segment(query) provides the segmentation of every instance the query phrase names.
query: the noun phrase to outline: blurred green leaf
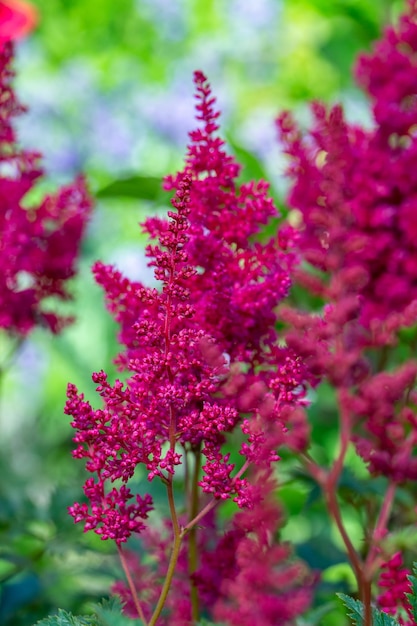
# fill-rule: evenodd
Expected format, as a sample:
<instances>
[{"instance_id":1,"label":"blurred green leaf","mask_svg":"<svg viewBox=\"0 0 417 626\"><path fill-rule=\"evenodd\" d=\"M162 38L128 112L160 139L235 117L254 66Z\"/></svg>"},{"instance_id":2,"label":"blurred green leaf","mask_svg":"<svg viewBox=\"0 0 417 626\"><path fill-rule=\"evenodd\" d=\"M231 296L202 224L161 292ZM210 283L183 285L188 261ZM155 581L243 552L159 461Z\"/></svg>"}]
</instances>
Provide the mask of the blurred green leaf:
<instances>
[{"instance_id":1,"label":"blurred green leaf","mask_svg":"<svg viewBox=\"0 0 417 626\"><path fill-rule=\"evenodd\" d=\"M94 615L90 616L75 616L59 608L57 616L51 616L36 623L36 626L141 626L142 621L137 619L132 619L122 614L122 605L118 599L113 598L109 600L103 600L100 604L94 605Z\"/></svg>"},{"instance_id":2,"label":"blurred green leaf","mask_svg":"<svg viewBox=\"0 0 417 626\"><path fill-rule=\"evenodd\" d=\"M417 550L417 529L415 523L396 530L392 530L383 541L384 548L387 552L392 554L398 551L415 554Z\"/></svg>"},{"instance_id":3,"label":"blurred green leaf","mask_svg":"<svg viewBox=\"0 0 417 626\"><path fill-rule=\"evenodd\" d=\"M158 177L137 175L128 178L124 178L114 181L96 192L96 197L100 199L107 198L128 197L151 201L156 201L165 193L162 188L162 180Z\"/></svg>"},{"instance_id":4,"label":"blurred green leaf","mask_svg":"<svg viewBox=\"0 0 417 626\"><path fill-rule=\"evenodd\" d=\"M249 180L253 179L258 180L262 179L268 181L269 177L261 161L252 153L233 139L230 135L226 134L227 145L231 147L238 161L243 167L242 176L245 180Z\"/></svg>"},{"instance_id":5,"label":"blurred green leaf","mask_svg":"<svg viewBox=\"0 0 417 626\"><path fill-rule=\"evenodd\" d=\"M309 611L307 615L299 619L296 626L321 626L323 617L325 616L333 610L336 602L332 601L313 609Z\"/></svg>"},{"instance_id":6,"label":"blurred green leaf","mask_svg":"<svg viewBox=\"0 0 417 626\"><path fill-rule=\"evenodd\" d=\"M7 580L9 578L15 574L18 568L16 564L7 559L1 558L0 559L0 582Z\"/></svg>"}]
</instances>

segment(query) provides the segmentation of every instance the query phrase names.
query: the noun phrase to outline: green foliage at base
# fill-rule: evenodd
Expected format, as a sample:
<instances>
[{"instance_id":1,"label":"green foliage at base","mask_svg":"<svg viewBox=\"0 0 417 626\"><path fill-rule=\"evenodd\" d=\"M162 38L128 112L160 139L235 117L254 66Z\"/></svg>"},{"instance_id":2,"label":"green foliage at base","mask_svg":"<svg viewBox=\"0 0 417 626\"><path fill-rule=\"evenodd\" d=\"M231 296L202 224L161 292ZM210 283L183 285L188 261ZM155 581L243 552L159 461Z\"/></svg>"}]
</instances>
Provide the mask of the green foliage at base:
<instances>
[{"instance_id":1,"label":"green foliage at base","mask_svg":"<svg viewBox=\"0 0 417 626\"><path fill-rule=\"evenodd\" d=\"M93 615L89 616L75 616L68 612L60 609L57 615L48 617L42 620L37 622L35 626L141 626L142 620L133 620L123 615L121 603L117 599L112 599L93 606Z\"/></svg>"}]
</instances>

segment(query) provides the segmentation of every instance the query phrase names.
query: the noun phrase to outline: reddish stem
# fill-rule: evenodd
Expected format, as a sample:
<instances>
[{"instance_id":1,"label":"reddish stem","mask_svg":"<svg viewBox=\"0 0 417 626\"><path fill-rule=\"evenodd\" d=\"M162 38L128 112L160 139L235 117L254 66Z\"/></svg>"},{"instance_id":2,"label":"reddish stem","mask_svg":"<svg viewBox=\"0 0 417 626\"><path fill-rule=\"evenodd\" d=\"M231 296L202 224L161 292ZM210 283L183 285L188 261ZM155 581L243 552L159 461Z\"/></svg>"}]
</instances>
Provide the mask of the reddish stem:
<instances>
[{"instance_id":1,"label":"reddish stem","mask_svg":"<svg viewBox=\"0 0 417 626\"><path fill-rule=\"evenodd\" d=\"M148 626L139 600L137 592L122 548L118 544L117 548L121 563L127 580L132 597L134 604L140 618L145 626Z\"/></svg>"}]
</instances>

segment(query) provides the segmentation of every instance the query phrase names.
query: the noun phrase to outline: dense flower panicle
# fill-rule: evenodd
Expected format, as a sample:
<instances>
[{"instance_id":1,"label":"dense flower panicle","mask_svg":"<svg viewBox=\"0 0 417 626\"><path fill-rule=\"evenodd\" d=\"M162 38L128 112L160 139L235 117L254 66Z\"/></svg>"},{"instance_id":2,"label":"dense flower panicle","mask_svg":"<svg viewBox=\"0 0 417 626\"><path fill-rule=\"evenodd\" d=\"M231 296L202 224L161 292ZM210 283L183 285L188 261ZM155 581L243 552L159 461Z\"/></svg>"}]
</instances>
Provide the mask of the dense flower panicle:
<instances>
[{"instance_id":1,"label":"dense flower panicle","mask_svg":"<svg viewBox=\"0 0 417 626\"><path fill-rule=\"evenodd\" d=\"M225 360L220 353L208 363L203 354L213 342L212 338L193 324L193 307L188 303L189 291L185 285L194 273L188 264L186 251L189 207L189 179L185 178L180 185L173 203L178 212L170 212L170 224L160 239L160 247L153 246L149 251L156 274L163 285L161 293L138 286L135 292L136 322L133 326L135 335L129 350L128 366L133 375L124 386L119 380L110 386L103 371L93 377L106 408L95 411L77 392L73 386L69 386L66 413L74 416L73 426L78 431L74 439L79 445L73 455L87 458L87 470L98 475L98 485L103 494L106 481L120 480L127 482L140 462L146 466L149 481L157 476L164 480L175 472L175 466L181 463L181 453L175 451L175 443L182 444L184 450L189 446L202 446L208 461L205 476L201 482L203 489L218 498L234 495L237 500L245 486L245 480L235 480L231 474L234 467L221 452L225 432L230 430L237 424L238 416L231 401L213 397L221 386ZM103 532L108 520L93 511L94 502L88 494L91 510L87 507L71 509L71 513L77 521L81 521L83 512L87 530L93 528L105 538L109 535ZM117 315L125 315L124 302L120 297L120 292L114 289L114 271L110 269L107 296L112 298L112 306L117 307ZM128 537L131 528L131 520L126 517L123 540ZM106 273L104 269L101 274L106 288ZM91 515L96 515L97 523L91 524ZM169 450L163 449L169 442Z\"/></svg>"},{"instance_id":2,"label":"dense flower panicle","mask_svg":"<svg viewBox=\"0 0 417 626\"><path fill-rule=\"evenodd\" d=\"M415 132L416 98L417 4L413 1L395 29L389 27L372 53L359 59L357 77L373 98L374 127L369 130L347 123L340 105L329 110L319 103L313 105L313 127L307 134L303 135L290 115L285 112L278 120L280 134L291 160L289 175L293 180L288 203L299 214L298 234L294 241L305 264L295 270L294 277L310 291L326 303L321 313L313 314L287 309L279 312L289 325L286 341L288 347L301 357L313 380L327 379L338 391L339 409L350 422L351 439L373 475L386 475L396 483L415 479L417 466L415 402L412 395L416 379L415 363L384 374L389 349L398 344L398 331L403 327L415 325L417 300L417 203L417 188L414 173L417 151L417 136Z\"/></svg>"},{"instance_id":3,"label":"dense flower panicle","mask_svg":"<svg viewBox=\"0 0 417 626\"><path fill-rule=\"evenodd\" d=\"M415 2L409 2L409 13L401 18L397 30L389 27L372 54L360 58L357 70L358 79L374 99L375 127L368 131L345 121L341 107L337 106L328 111L323 105L316 103L313 107L314 124L307 137L303 136L289 113L283 114L278 121L281 137L293 163L289 172L295 182L289 197L289 204L300 212L302 221L299 244L305 259L326 275L315 283L316 291L325 297L344 290L342 269L346 272L356 271L358 275L356 293L361 297L361 321L368 326L374 318L382 319L394 311L401 312L417 297L416 199L417 187L413 173L417 152L417 136L415 132L417 117L417 95L415 86L417 38L417 16Z\"/></svg>"},{"instance_id":4,"label":"dense flower panicle","mask_svg":"<svg viewBox=\"0 0 417 626\"><path fill-rule=\"evenodd\" d=\"M411 573L404 565L401 553L397 552L391 559L382 564L381 571L378 582L381 592L377 599L379 607L386 613L390 615L394 615L402 626L414 626L415 624L412 616L411 607L407 595L412 591L410 582L408 577Z\"/></svg>"},{"instance_id":5,"label":"dense flower panicle","mask_svg":"<svg viewBox=\"0 0 417 626\"><path fill-rule=\"evenodd\" d=\"M75 273L75 264L81 241L92 206L83 178L79 177L70 185L63 187L54 195L47 196L36 206L25 208L23 204L25 196L43 174L38 154L22 150L17 146L15 132L12 124L14 116L22 112L23 108L18 102L11 86L13 49L10 43L0 48L0 164L0 262L2 269L0 283L0 327L10 332L25 335L37 324L42 324L57 333L68 320L48 311L42 303L51 296L62 300L70 298L66 283Z\"/></svg>"},{"instance_id":6,"label":"dense flower panicle","mask_svg":"<svg viewBox=\"0 0 417 626\"><path fill-rule=\"evenodd\" d=\"M355 73L359 84L366 90L373 100L373 111L375 120L386 136L396 133L400 136L409 134L409 129L417 123L417 106L415 77L417 70L417 62L415 54L417 47L417 4L415 0L407 0L408 12L400 16L398 26L387 26L383 39L377 42L371 55L361 55L358 60Z\"/></svg>"},{"instance_id":7,"label":"dense flower panicle","mask_svg":"<svg viewBox=\"0 0 417 626\"><path fill-rule=\"evenodd\" d=\"M414 398L408 399L415 384L417 373L417 362L409 361L392 373L381 372L366 380L359 388L357 394L346 401L346 405L359 421L361 428L354 438L358 452L367 463L369 471L373 474L386 476L399 483L409 480L415 481L417 477L417 457L412 456L417 444L417 417L412 407L407 405Z\"/></svg>"},{"instance_id":8,"label":"dense flower panicle","mask_svg":"<svg viewBox=\"0 0 417 626\"><path fill-rule=\"evenodd\" d=\"M302 614L310 606L314 582L302 563L291 557L290 546L276 542L275 533L282 523L282 512L271 494L275 486L267 475L259 475L251 481L257 484L254 509L241 511L229 524L224 531L219 531L217 520L213 510L204 520L198 536L198 550L200 565L192 577L198 593L200 610L210 615L215 620L229 626L255 624L289 626L297 616ZM141 534L147 554L152 555L149 566L131 564L135 583L146 616L150 615L150 608L166 574L171 547L171 532L170 523L165 523L164 529L148 528ZM181 552L172 589L166 603L167 616L160 619L161 624L183 626L192 625L190 592L186 537ZM124 583L117 583L113 589L126 603L126 612L132 617L138 617L128 586Z\"/></svg>"},{"instance_id":9,"label":"dense flower panicle","mask_svg":"<svg viewBox=\"0 0 417 626\"><path fill-rule=\"evenodd\" d=\"M185 173L192 178L193 184L190 193L190 244L188 249L189 257L195 266L202 269L194 277L191 291L193 300L198 302L196 317L200 326L206 328L233 361L249 362L260 348L262 342L275 343L275 334L271 333L276 317L274 309L277 303L287 295L290 284L289 271L293 258L290 252L286 253L280 248L278 238L262 245L254 238L271 218L278 215L272 200L268 195L268 184L263 181L238 186L239 165L223 149L224 142L216 135L218 113L213 106L215 102L204 74L196 72L194 76L197 92L199 118L202 122L202 128L189 134L191 141L186 162ZM175 189L180 179L178 175L165 178L165 188Z\"/></svg>"},{"instance_id":10,"label":"dense flower panicle","mask_svg":"<svg viewBox=\"0 0 417 626\"><path fill-rule=\"evenodd\" d=\"M257 623L266 626L285 626L293 623L295 618L305 612L312 602L313 581L302 563L291 559L291 550L289 546L276 540L275 534L282 523L282 512L274 500L273 491L276 486L269 477L261 472L257 474L253 481L256 486L256 504L252 510L242 510L233 519L234 543L234 558L220 582L220 594L214 606L213 615L216 620L231 626L252 626ZM220 541L215 553L219 564L223 561L223 550L226 558L230 560L229 550L224 541ZM200 579L205 579L206 560L200 573Z\"/></svg>"},{"instance_id":11,"label":"dense flower panicle","mask_svg":"<svg viewBox=\"0 0 417 626\"><path fill-rule=\"evenodd\" d=\"M153 570L139 565L137 585L145 616L149 615L166 573L172 547L173 525L169 523L161 530L143 526L152 503L149 497L138 498L135 504L126 485L139 465L145 465L149 482L157 479L170 486L178 465L185 463L190 456L201 459L201 470L195 483L199 488L199 509L192 514L188 503L184 526L208 503L233 499L240 508L254 511L227 532L241 551L241 559L232 555L208 516L202 517L197 535L200 564L209 563L213 547L228 554L228 562L223 566L221 584L209 583L202 569L190 570L187 555L188 534L184 538L166 606L169 626L192 624L190 574L204 603L208 597L222 603L226 623L234 585L243 585L246 593L252 580L248 558L259 550L266 560L256 574L259 579L254 603L249 607L243 593L239 597L243 625L253 618L263 583L269 587L262 609L266 625L279 618L286 625L310 603L310 588L302 590L304 579L299 566L283 565L288 556L288 547L272 548L270 537L281 521L281 514L271 502L271 493L260 493L258 481L268 486L273 464L279 459L276 449L284 443L303 451L309 436L304 411L307 369L295 351L278 344L276 307L289 292L289 272L296 260L291 250L291 232L263 243L257 241L261 229L276 212L264 182L237 186L238 165L223 149L223 142L216 136L218 115L205 77L200 71L195 74L198 102L197 109L202 128L190 134L191 143L184 171L166 180L165 186L176 191L167 219L150 217L143 226L152 241L145 251L161 290L145 287L141 282L128 280L114 268L97 262L94 267L95 279L105 290L107 306L120 326L119 339L124 351L116 358L120 369L128 372L127 381L110 384L104 371L92 375L104 405L94 410L73 385L69 385L66 410L76 431L74 457L86 459L86 469L97 477L88 479L84 489L88 502L69 508L74 520L121 545L132 532L140 532L143 544L156 558ZM237 468L223 448L228 434L240 427L242 465ZM137 610L126 587L119 584L117 590L127 602L127 611L134 616ZM250 481L245 474L251 465L259 473ZM290 606L283 612L285 593L291 594Z\"/></svg>"}]
</instances>

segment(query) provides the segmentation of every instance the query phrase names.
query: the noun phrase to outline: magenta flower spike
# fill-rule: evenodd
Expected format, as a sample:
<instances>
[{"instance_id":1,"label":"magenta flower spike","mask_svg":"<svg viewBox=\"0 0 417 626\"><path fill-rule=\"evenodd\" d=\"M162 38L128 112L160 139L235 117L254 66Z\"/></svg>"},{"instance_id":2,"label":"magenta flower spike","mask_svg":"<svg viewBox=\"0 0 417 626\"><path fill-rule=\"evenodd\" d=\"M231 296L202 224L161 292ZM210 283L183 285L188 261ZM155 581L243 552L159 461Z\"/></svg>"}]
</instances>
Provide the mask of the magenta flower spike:
<instances>
[{"instance_id":1,"label":"magenta flower spike","mask_svg":"<svg viewBox=\"0 0 417 626\"><path fill-rule=\"evenodd\" d=\"M116 360L121 370L127 373L127 381L110 383L103 371L92 376L104 405L96 410L69 384L66 410L76 431L74 457L86 459L86 468L92 475L83 487L87 502L74 504L69 510L75 521L84 523L84 528L116 542L128 580L128 587L118 584L116 588L127 602L127 610L150 624L193 624L208 597L203 560L217 542L223 546L213 508L231 498L240 509L255 512L231 532L240 545L263 517L263 503L270 499L270 488L261 489L260 482L270 485L278 447L285 442L300 450L307 444L308 430L303 412L306 368L290 349L278 346L276 307L289 292L289 272L296 259L287 240L284 248L278 235L261 244L259 237L262 227L277 213L265 182L238 185L239 168L216 133L218 116L207 80L201 72L195 72L199 129L190 133L191 140L184 170L165 180L165 188L176 191L167 218L149 217L142 227L153 241L146 252L160 289L151 288L125 278L116 268L97 262L93 269L97 281L105 290L107 306L120 328L119 339L124 348ZM158 479L166 488L170 518L158 532L146 522L154 506L150 493L136 494L127 486L141 465L150 483ZM154 569L137 562L121 546L137 532L154 557ZM231 554L233 561L224 573L224 589L219 584L209 597L227 607L227 584L250 565ZM265 562L264 575L273 595L280 597L275 555ZM307 578L306 571L288 566L288 588L294 594ZM178 470L186 477L185 513L179 513L175 489ZM240 441L240 464L233 460L226 444L232 433ZM311 601L310 582L293 609L294 616ZM265 626L271 625L283 599L265 609ZM271 527L278 528L282 518L279 507L272 508ZM262 534L258 548L268 553L267 534ZM283 567L289 553L288 548L276 552ZM254 614L256 599L252 608L243 611L241 616ZM168 622L161 614L165 606Z\"/></svg>"},{"instance_id":2,"label":"magenta flower spike","mask_svg":"<svg viewBox=\"0 0 417 626\"><path fill-rule=\"evenodd\" d=\"M1 95L0 110L0 262L2 269L0 279L0 327L11 334L24 337L37 325L45 326L53 332L58 332L71 320L48 310L44 304L47 299L67 300L70 296L67 286L67 281L75 275L76 260L79 253L81 239L91 212L92 204L83 178L79 177L71 184L63 187L54 195L48 195L36 206L24 207L24 200L26 195L44 174L40 164L40 154L21 149L18 145L13 124L14 117L24 112L24 108L19 104L11 84L13 74L11 67L13 56L13 47L11 43L0 44L0 91Z\"/></svg>"}]
</instances>

